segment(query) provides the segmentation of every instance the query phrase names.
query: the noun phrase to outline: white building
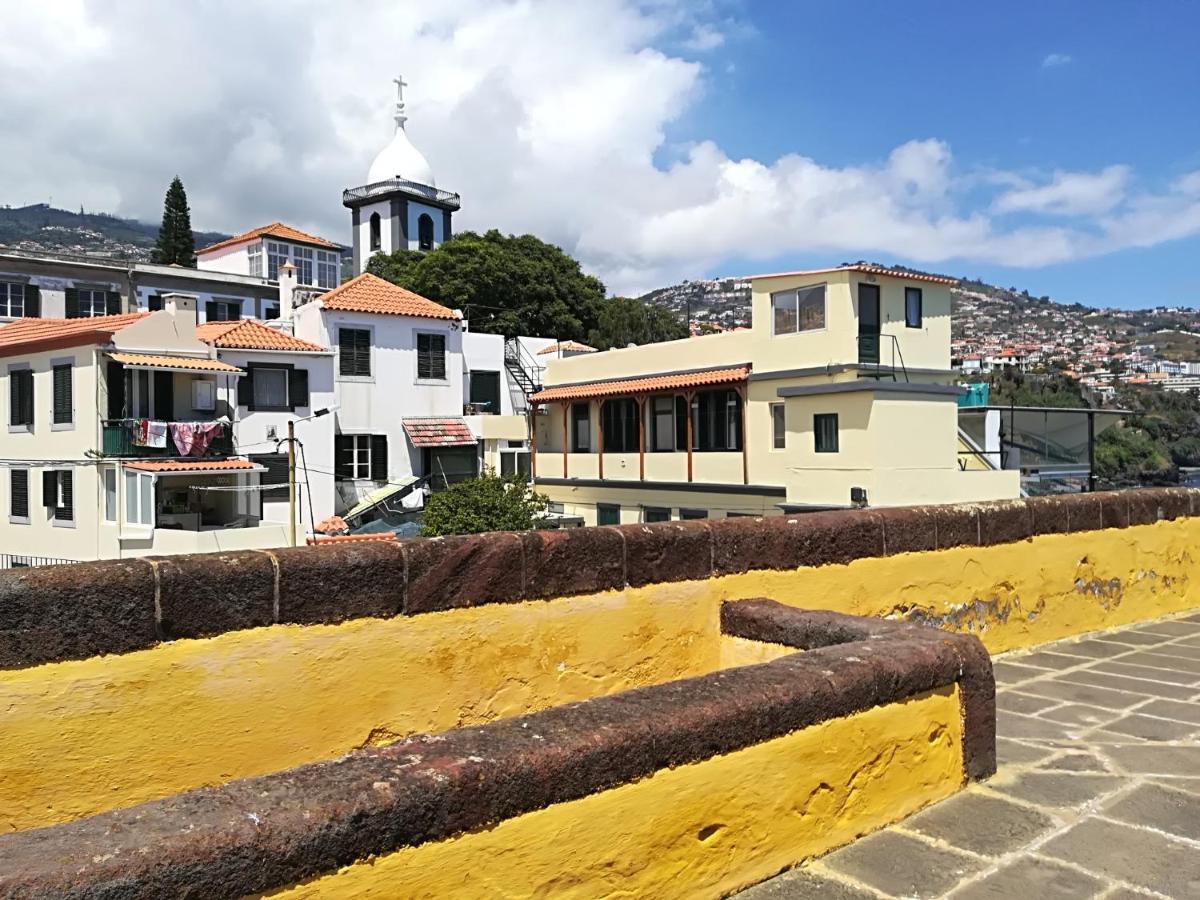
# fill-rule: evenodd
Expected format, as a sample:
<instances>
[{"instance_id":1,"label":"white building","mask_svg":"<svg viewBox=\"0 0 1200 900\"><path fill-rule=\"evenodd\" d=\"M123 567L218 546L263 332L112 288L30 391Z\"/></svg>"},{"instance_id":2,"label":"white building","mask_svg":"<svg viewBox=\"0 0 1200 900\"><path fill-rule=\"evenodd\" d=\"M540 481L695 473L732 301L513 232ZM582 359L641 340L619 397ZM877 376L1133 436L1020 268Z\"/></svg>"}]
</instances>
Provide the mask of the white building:
<instances>
[{"instance_id":1,"label":"white building","mask_svg":"<svg viewBox=\"0 0 1200 900\"><path fill-rule=\"evenodd\" d=\"M298 285L330 289L339 284L342 246L277 222L240 234L196 251L197 270L250 276L278 282L280 268L289 263L296 267Z\"/></svg>"}]
</instances>

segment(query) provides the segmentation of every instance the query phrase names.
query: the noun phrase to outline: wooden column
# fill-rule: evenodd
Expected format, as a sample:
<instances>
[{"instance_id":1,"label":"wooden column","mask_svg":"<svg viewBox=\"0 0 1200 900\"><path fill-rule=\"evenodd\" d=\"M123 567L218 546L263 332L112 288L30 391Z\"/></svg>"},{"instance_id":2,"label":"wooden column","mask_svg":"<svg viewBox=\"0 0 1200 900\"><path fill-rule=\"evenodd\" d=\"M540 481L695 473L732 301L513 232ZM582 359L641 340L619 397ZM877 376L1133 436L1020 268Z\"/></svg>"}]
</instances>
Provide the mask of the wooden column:
<instances>
[{"instance_id":1,"label":"wooden column","mask_svg":"<svg viewBox=\"0 0 1200 900\"><path fill-rule=\"evenodd\" d=\"M742 450L743 474L743 483L749 485L748 470L748 435L746 426L747 418L747 388L745 384L740 384L735 387L740 399L740 425Z\"/></svg>"},{"instance_id":2,"label":"wooden column","mask_svg":"<svg viewBox=\"0 0 1200 900\"><path fill-rule=\"evenodd\" d=\"M639 479L645 481L645 396L635 398L638 405L639 425Z\"/></svg>"},{"instance_id":3,"label":"wooden column","mask_svg":"<svg viewBox=\"0 0 1200 900\"><path fill-rule=\"evenodd\" d=\"M563 478L568 477L569 424L568 419L569 419L571 403L564 403L562 408L563 410L563 425L562 429L563 445L562 449L563 459Z\"/></svg>"},{"instance_id":4,"label":"wooden column","mask_svg":"<svg viewBox=\"0 0 1200 900\"><path fill-rule=\"evenodd\" d=\"M695 394L694 390L684 393L685 401L685 411L687 427L687 482L693 482L693 446L694 442L693 433L693 424L692 405Z\"/></svg>"},{"instance_id":5,"label":"wooden column","mask_svg":"<svg viewBox=\"0 0 1200 900\"><path fill-rule=\"evenodd\" d=\"M605 400L601 399L597 401L597 432L598 444L597 442L599 456L598 461L598 475L602 481L604 477L604 445L603 422L603 411Z\"/></svg>"}]
</instances>

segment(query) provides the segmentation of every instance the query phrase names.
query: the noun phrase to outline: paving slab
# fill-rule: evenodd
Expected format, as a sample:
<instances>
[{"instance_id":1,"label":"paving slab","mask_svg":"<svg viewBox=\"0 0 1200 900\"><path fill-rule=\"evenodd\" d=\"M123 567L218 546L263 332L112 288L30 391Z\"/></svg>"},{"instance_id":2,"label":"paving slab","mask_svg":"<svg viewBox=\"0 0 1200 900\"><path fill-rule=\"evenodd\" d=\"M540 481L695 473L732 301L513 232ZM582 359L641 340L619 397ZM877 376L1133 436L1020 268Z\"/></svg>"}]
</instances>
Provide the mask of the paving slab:
<instances>
[{"instance_id":1,"label":"paving slab","mask_svg":"<svg viewBox=\"0 0 1200 900\"><path fill-rule=\"evenodd\" d=\"M1191 703L1158 699L1144 705L1138 708L1138 714L1163 718L1200 725L1200 703Z\"/></svg>"},{"instance_id":2,"label":"paving slab","mask_svg":"<svg viewBox=\"0 0 1200 900\"><path fill-rule=\"evenodd\" d=\"M1146 696L1189 701L1199 692L1192 686L1170 684L1162 682L1109 674L1087 669L1070 671L1058 677L1062 680L1053 683L1066 683L1106 689L1110 692L1123 692L1127 695L1132 694L1132 702L1141 702ZM1045 692L1032 690L1039 682L1034 682L1021 688L1024 692L1041 694Z\"/></svg>"},{"instance_id":3,"label":"paving slab","mask_svg":"<svg viewBox=\"0 0 1200 900\"><path fill-rule=\"evenodd\" d=\"M1029 764L1045 759L1055 751L1051 748L1031 745L1008 739L997 737L997 761L1000 766L1022 765Z\"/></svg>"},{"instance_id":4,"label":"paving slab","mask_svg":"<svg viewBox=\"0 0 1200 900\"><path fill-rule=\"evenodd\" d=\"M1038 768L1050 770L1082 772L1094 772L1105 773L1109 771L1107 764L1095 754L1089 753L1068 753L1066 755L1048 760L1040 764Z\"/></svg>"},{"instance_id":5,"label":"paving slab","mask_svg":"<svg viewBox=\"0 0 1200 900\"><path fill-rule=\"evenodd\" d=\"M1124 734L1142 738L1151 741L1178 741L1188 738L1196 732L1197 728L1195 724L1178 722L1139 714L1131 714L1105 724L1103 729L1108 733Z\"/></svg>"},{"instance_id":6,"label":"paving slab","mask_svg":"<svg viewBox=\"0 0 1200 900\"><path fill-rule=\"evenodd\" d=\"M1052 670L1059 670L1077 666L1090 665L1089 661L1081 659L1076 656L1043 650L1012 657L1011 662L1017 665Z\"/></svg>"},{"instance_id":7,"label":"paving slab","mask_svg":"<svg viewBox=\"0 0 1200 900\"><path fill-rule=\"evenodd\" d=\"M1061 701L1010 691L1000 691L997 695L997 708L1005 711L1029 715L1035 714L1043 710L1059 705Z\"/></svg>"},{"instance_id":8,"label":"paving slab","mask_svg":"<svg viewBox=\"0 0 1200 900\"><path fill-rule=\"evenodd\" d=\"M1193 673L1132 664L1122 660L1098 662L1091 671L1100 673L1181 685L1193 685L1200 679Z\"/></svg>"},{"instance_id":9,"label":"paving slab","mask_svg":"<svg viewBox=\"0 0 1200 900\"><path fill-rule=\"evenodd\" d=\"M1096 685L1056 679L1043 679L1022 686L1022 691L1031 694L1076 703L1120 711L1143 702L1147 696ZM1086 671L1073 673L1067 675L1081 680L1091 675Z\"/></svg>"},{"instance_id":10,"label":"paving slab","mask_svg":"<svg viewBox=\"0 0 1200 900\"><path fill-rule=\"evenodd\" d=\"M1200 745L1179 746L1148 743L1140 744L1119 745L1106 748L1106 755L1125 771L1131 774L1181 776L1196 776L1200 771Z\"/></svg>"},{"instance_id":11,"label":"paving slab","mask_svg":"<svg viewBox=\"0 0 1200 900\"><path fill-rule=\"evenodd\" d=\"M1098 896L1107 884L1100 879L1055 862L1034 857L1023 857L978 880L971 882L949 895L955 900L1051 900L1084 900Z\"/></svg>"},{"instance_id":12,"label":"paving slab","mask_svg":"<svg viewBox=\"0 0 1200 900\"><path fill-rule=\"evenodd\" d=\"M982 869L985 863L972 857L947 848L937 847L918 839L892 831L885 831L862 839L824 858L823 864L834 872L847 875L859 882L896 897L936 898L944 895L964 878Z\"/></svg>"},{"instance_id":13,"label":"paving slab","mask_svg":"<svg viewBox=\"0 0 1200 900\"><path fill-rule=\"evenodd\" d=\"M1128 793L1106 805L1104 811L1106 816L1133 825L1147 826L1179 837L1200 841L1200 796L1152 784L1141 784Z\"/></svg>"},{"instance_id":14,"label":"paving slab","mask_svg":"<svg viewBox=\"0 0 1200 900\"><path fill-rule=\"evenodd\" d=\"M1081 727L1073 725L1066 725L1047 719L1001 711L997 713L997 732L1018 739L1071 740L1081 733Z\"/></svg>"},{"instance_id":15,"label":"paving slab","mask_svg":"<svg viewBox=\"0 0 1200 900\"><path fill-rule=\"evenodd\" d=\"M798 867L737 894L738 900L877 900L878 895Z\"/></svg>"},{"instance_id":16,"label":"paving slab","mask_svg":"<svg viewBox=\"0 0 1200 900\"><path fill-rule=\"evenodd\" d=\"M1046 670L1023 666L1005 661L995 661L993 665L993 674L998 685L1005 685L1014 684L1044 675Z\"/></svg>"},{"instance_id":17,"label":"paving slab","mask_svg":"<svg viewBox=\"0 0 1200 900\"><path fill-rule=\"evenodd\" d=\"M1127 653L1134 652L1136 648L1107 641L1102 641L1094 639L1081 639L1083 640L1066 642L1054 645L1056 652L1063 654L1074 655L1096 659L1107 659L1121 656Z\"/></svg>"},{"instance_id":18,"label":"paving slab","mask_svg":"<svg viewBox=\"0 0 1200 900\"><path fill-rule=\"evenodd\" d=\"M1080 725L1092 727L1110 722L1122 716L1123 712L1084 704L1068 703L1047 710L1041 713L1040 717L1052 721L1068 725Z\"/></svg>"},{"instance_id":19,"label":"paving slab","mask_svg":"<svg viewBox=\"0 0 1200 900\"><path fill-rule=\"evenodd\" d=\"M1115 790L1125 783L1122 778L1109 775L1068 772L1030 771L1019 773L1009 779L996 778L988 784L991 789L1045 808L1076 808Z\"/></svg>"},{"instance_id":20,"label":"paving slab","mask_svg":"<svg viewBox=\"0 0 1200 900\"><path fill-rule=\"evenodd\" d=\"M1200 855L1195 848L1183 842L1146 830L1089 817L1048 841L1039 849L1042 855L1079 865L1090 871L1178 898L1192 898L1200 896Z\"/></svg>"},{"instance_id":21,"label":"paving slab","mask_svg":"<svg viewBox=\"0 0 1200 900\"><path fill-rule=\"evenodd\" d=\"M954 847L989 856L999 856L1019 849L1053 827L1056 822L1048 815L1031 807L969 790L934 806L905 821L904 827L943 841Z\"/></svg>"}]
</instances>

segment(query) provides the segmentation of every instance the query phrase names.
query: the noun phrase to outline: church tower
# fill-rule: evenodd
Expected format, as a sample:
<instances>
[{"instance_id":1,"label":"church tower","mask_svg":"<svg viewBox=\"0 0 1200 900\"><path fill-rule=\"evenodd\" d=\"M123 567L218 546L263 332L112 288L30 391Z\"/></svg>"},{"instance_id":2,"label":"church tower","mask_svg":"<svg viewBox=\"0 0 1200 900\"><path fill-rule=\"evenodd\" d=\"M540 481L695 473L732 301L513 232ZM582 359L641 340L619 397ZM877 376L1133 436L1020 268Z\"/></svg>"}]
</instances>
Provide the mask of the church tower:
<instances>
[{"instance_id":1,"label":"church tower","mask_svg":"<svg viewBox=\"0 0 1200 900\"><path fill-rule=\"evenodd\" d=\"M410 142L405 129L406 117L403 90L408 85L400 78L396 78L397 94L394 117L395 131L390 143L381 150L370 166L366 185L343 191L343 204L352 214L354 268L357 273L363 272L371 256L378 252L389 253L399 249L430 250L451 236L451 215L460 208L460 195L437 188L433 172L426 159Z\"/></svg>"}]
</instances>

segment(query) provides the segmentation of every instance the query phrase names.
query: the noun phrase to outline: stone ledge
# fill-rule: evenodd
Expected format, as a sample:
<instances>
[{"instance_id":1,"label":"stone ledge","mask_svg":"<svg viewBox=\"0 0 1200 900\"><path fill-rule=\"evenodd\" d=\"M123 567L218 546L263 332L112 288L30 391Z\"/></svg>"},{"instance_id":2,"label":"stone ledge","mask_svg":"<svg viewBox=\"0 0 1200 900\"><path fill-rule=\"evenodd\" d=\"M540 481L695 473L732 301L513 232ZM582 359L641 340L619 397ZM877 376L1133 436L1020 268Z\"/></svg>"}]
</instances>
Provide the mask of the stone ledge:
<instances>
[{"instance_id":1,"label":"stone ledge","mask_svg":"<svg viewBox=\"0 0 1200 900\"><path fill-rule=\"evenodd\" d=\"M721 611L724 632L809 649L767 663L741 667L566 705L477 727L412 737L386 747L356 751L341 758L185 794L67 824L0 837L0 895L29 898L240 896L287 886L362 859L476 830L506 819L630 783L668 768L698 762L790 734L794 731L958 683L964 716L963 774L977 779L994 771L994 720L981 717L992 688L990 662L978 639L919 626L799 610L767 600L726 602Z\"/></svg>"},{"instance_id":2,"label":"stone ledge","mask_svg":"<svg viewBox=\"0 0 1200 900\"><path fill-rule=\"evenodd\" d=\"M342 542L302 548L93 563L0 572L0 670L144 649L163 639L202 637L275 623L322 624L356 618L419 614L490 603L543 599L759 570L846 563L860 558L1015 542L1035 536L1127 527L1200 514L1200 489L1160 488L964 505L869 509L771 517L628 525L517 534L503 533L395 542Z\"/></svg>"}]
</instances>

